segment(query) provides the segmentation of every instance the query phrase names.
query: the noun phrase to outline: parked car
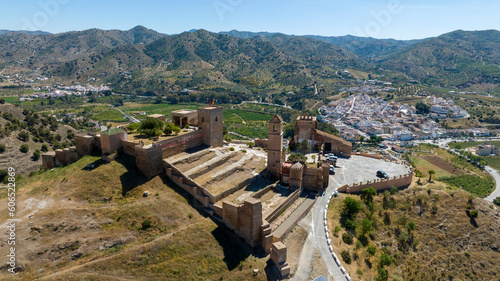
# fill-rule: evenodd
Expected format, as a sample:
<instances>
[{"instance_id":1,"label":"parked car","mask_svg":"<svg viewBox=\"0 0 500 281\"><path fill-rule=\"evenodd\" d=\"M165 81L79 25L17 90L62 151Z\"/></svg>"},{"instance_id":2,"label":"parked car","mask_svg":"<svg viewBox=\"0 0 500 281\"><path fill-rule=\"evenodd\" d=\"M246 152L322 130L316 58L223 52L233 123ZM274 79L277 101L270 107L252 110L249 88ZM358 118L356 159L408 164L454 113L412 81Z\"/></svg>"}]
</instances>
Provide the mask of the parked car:
<instances>
[{"instance_id":1,"label":"parked car","mask_svg":"<svg viewBox=\"0 0 500 281\"><path fill-rule=\"evenodd\" d=\"M379 170L380 171L377 171L376 175L378 176L376 177L387 178L388 178L388 175L383 171Z\"/></svg>"},{"instance_id":2,"label":"parked car","mask_svg":"<svg viewBox=\"0 0 500 281\"><path fill-rule=\"evenodd\" d=\"M335 174L335 170L333 165L330 165L329 171L331 175L332 173L334 175Z\"/></svg>"}]
</instances>

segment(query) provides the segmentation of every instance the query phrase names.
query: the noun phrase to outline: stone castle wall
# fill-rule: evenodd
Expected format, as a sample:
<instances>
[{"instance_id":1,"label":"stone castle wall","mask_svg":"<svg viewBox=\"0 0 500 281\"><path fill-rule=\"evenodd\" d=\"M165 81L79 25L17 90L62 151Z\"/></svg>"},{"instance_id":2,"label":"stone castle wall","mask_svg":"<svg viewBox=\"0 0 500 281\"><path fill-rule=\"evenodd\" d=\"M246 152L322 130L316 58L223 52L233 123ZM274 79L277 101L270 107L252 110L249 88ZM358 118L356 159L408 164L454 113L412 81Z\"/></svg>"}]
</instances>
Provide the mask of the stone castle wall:
<instances>
[{"instance_id":1,"label":"stone castle wall","mask_svg":"<svg viewBox=\"0 0 500 281\"><path fill-rule=\"evenodd\" d=\"M151 178L159 174L163 171L163 166L162 147L157 145L158 146L142 147L138 145L135 148L136 167L148 178Z\"/></svg>"},{"instance_id":2,"label":"stone castle wall","mask_svg":"<svg viewBox=\"0 0 500 281\"><path fill-rule=\"evenodd\" d=\"M338 188L338 192L361 193L362 189L372 187L379 191L387 189L394 187L400 188L409 186L411 184L413 177L413 172L411 171L404 175L397 176L386 179L378 179L371 181L349 184Z\"/></svg>"},{"instance_id":3,"label":"stone castle wall","mask_svg":"<svg viewBox=\"0 0 500 281\"><path fill-rule=\"evenodd\" d=\"M203 130L198 130L176 137L172 138L156 143L156 144L161 146L163 150L163 158L167 158L183 152L189 149L203 145Z\"/></svg>"},{"instance_id":4,"label":"stone castle wall","mask_svg":"<svg viewBox=\"0 0 500 281\"><path fill-rule=\"evenodd\" d=\"M305 190L309 191L313 191L322 190L323 188L323 181L324 183L323 172L324 174L323 168L305 167L303 176L302 181L302 186Z\"/></svg>"}]
</instances>

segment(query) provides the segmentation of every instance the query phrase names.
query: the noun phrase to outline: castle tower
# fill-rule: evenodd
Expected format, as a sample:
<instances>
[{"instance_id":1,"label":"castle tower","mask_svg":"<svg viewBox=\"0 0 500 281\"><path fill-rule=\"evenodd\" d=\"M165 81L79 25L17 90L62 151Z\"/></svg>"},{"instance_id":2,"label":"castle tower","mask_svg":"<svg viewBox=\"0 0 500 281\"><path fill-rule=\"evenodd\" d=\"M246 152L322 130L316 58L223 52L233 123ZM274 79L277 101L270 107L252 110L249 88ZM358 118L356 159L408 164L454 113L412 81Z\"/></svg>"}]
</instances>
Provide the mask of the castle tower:
<instances>
[{"instance_id":1,"label":"castle tower","mask_svg":"<svg viewBox=\"0 0 500 281\"><path fill-rule=\"evenodd\" d=\"M198 108L198 125L203 131L203 144L214 147L223 147L223 112L221 107L207 106L209 107Z\"/></svg>"},{"instance_id":2,"label":"castle tower","mask_svg":"<svg viewBox=\"0 0 500 281\"><path fill-rule=\"evenodd\" d=\"M281 175L281 169L283 162L282 150L283 136L283 122L282 118L276 115L270 120L268 138L268 154L267 169L271 176L279 179Z\"/></svg>"}]
</instances>

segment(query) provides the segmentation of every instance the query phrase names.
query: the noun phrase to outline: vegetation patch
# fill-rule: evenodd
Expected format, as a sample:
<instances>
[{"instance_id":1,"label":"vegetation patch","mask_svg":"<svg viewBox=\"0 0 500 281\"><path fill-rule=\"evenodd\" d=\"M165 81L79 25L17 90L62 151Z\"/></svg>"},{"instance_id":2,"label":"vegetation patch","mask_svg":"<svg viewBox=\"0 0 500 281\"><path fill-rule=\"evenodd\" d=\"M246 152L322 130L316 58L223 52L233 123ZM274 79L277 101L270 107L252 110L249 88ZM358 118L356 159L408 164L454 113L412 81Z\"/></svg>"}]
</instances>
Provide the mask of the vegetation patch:
<instances>
[{"instance_id":1,"label":"vegetation patch","mask_svg":"<svg viewBox=\"0 0 500 281\"><path fill-rule=\"evenodd\" d=\"M447 177L439 178L438 180L452 185L456 187L461 188L467 191L480 197L485 197L489 195L492 191L495 186L494 180L490 177L482 177L471 175L464 175L460 176L452 177Z\"/></svg>"}]
</instances>

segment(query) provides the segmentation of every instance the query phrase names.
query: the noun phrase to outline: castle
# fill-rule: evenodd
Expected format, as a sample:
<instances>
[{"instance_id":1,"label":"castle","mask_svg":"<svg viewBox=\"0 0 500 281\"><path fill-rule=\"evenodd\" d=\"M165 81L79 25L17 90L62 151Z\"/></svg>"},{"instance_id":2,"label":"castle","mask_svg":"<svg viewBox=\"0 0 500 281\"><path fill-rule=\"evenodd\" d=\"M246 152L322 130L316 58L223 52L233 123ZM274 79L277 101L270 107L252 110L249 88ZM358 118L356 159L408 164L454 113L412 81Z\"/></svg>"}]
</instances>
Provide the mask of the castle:
<instances>
[{"instance_id":1,"label":"castle","mask_svg":"<svg viewBox=\"0 0 500 281\"><path fill-rule=\"evenodd\" d=\"M123 153L134 157L137 168L148 178L163 174L192 195L203 207L206 212L232 230L247 243L254 247L262 247L276 264L282 276L288 276L290 269L286 261L286 246L281 242L300 219L304 217L315 202L315 197L301 197L303 190L321 190L328 185L328 170L327 166L307 167L297 163L290 170L286 165L283 152L283 120L277 115L272 118L269 125L269 143L267 159L253 150L247 151L241 149L234 151L223 147L223 116L221 107L209 106L200 108L196 111L182 110L172 113L173 121L181 126L190 125L197 125L197 130L147 145L130 141L125 130L113 128L99 134L79 134L75 136L76 146L43 154L42 159L45 170L61 165L73 163L83 156L99 150L103 152L103 159L111 161L113 157ZM278 186L276 180L289 179L289 186ZM165 122L165 115L151 115L147 118L156 118Z\"/></svg>"}]
</instances>

